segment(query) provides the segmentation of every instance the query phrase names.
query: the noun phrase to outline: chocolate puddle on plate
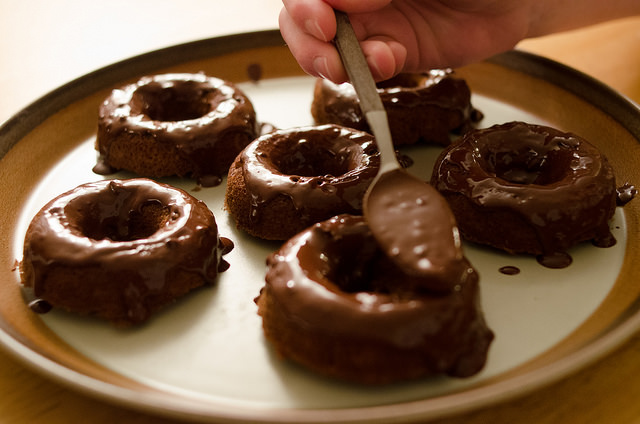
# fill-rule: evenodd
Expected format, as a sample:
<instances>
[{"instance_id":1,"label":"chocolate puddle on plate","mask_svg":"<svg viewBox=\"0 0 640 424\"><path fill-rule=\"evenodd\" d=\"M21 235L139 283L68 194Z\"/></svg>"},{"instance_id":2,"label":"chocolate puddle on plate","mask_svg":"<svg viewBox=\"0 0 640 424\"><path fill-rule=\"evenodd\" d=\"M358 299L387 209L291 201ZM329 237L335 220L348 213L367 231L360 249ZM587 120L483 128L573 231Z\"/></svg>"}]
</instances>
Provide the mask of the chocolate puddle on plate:
<instances>
[{"instance_id":1,"label":"chocolate puddle on plate","mask_svg":"<svg viewBox=\"0 0 640 424\"><path fill-rule=\"evenodd\" d=\"M566 252L552 252L554 253L540 255L536 256L537 262L543 266L548 268L557 269L565 268L571 265L573 261L572 257ZM620 207L624 206L632 200L637 195L638 191L635 186L627 182L616 190L616 204ZM610 231L609 232L592 240L593 245L600 248L606 248L614 246L617 242L615 238ZM500 273L507 275L516 275L521 271L515 266L504 266L499 269Z\"/></svg>"}]
</instances>

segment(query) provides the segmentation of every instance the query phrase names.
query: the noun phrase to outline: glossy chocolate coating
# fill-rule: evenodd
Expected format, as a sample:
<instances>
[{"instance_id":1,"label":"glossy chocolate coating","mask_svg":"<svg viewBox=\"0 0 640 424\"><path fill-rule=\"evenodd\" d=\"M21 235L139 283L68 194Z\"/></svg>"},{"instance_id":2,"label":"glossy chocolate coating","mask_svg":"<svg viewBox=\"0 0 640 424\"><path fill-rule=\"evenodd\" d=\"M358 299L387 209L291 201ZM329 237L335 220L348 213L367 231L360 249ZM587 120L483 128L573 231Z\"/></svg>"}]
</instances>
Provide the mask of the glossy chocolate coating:
<instances>
[{"instance_id":1,"label":"glossy chocolate coating","mask_svg":"<svg viewBox=\"0 0 640 424\"><path fill-rule=\"evenodd\" d=\"M244 134L247 143L259 135L255 112L250 101L242 92L229 82L202 74L164 74L143 77L139 81L114 90L99 108L99 127L97 145L102 161L109 166L111 140L123 133L140 134L151 137L158 143L169 145L182 157L192 164L192 177L200 179L225 175L230 162L224 166L217 157L225 148L232 149L236 146L224 146L236 134ZM165 175L152 175L156 177Z\"/></svg>"},{"instance_id":2,"label":"glossy chocolate coating","mask_svg":"<svg viewBox=\"0 0 640 424\"><path fill-rule=\"evenodd\" d=\"M301 326L311 333L328 334L343 343L371 342L402 350L418 350L424 352L424 361L432 363L432 372L461 376L470 376L482 369L493 334L486 326L478 301L478 274L469 266L470 272L463 274L453 290L446 294L434 294L412 280L416 276L409 276L388 259L378 246L363 217L342 215L317 224L288 241L281 249L268 258L268 270L263 295L271 296L283 313L290 317L290 325Z\"/></svg>"},{"instance_id":3,"label":"glossy chocolate coating","mask_svg":"<svg viewBox=\"0 0 640 424\"><path fill-rule=\"evenodd\" d=\"M612 168L600 151L581 137L544 126L527 124L522 122L512 122L481 130L472 131L444 151L437 161L430 181L443 195L461 195L485 214L509 210L536 232L540 248L526 253L551 254L565 250L575 243L593 238L598 239L611 239L608 223L615 210L616 194L615 178ZM484 242L474 237L475 229L473 219L456 217L462 233L473 241ZM505 238L517 239L520 234L505 234Z\"/></svg>"},{"instance_id":4,"label":"glossy chocolate coating","mask_svg":"<svg viewBox=\"0 0 640 424\"><path fill-rule=\"evenodd\" d=\"M242 163L246 186L252 197L251 216L258 217L273 198L284 195L290 199L303 220L308 216L325 215L324 219L339 213L359 213L362 208L363 195L376 174L379 166L379 156L373 137L366 133L333 125L326 125L315 127L302 127L276 131L260 138L248 146L239 157Z\"/></svg>"},{"instance_id":5,"label":"glossy chocolate coating","mask_svg":"<svg viewBox=\"0 0 640 424\"><path fill-rule=\"evenodd\" d=\"M171 277L176 270L197 274L208 283L212 283L220 272L229 266L222 258L234 246L228 239L219 238L214 217L205 204L179 189L145 179L127 180L105 180L82 185L55 198L39 211L30 223L25 240L22 267L25 286L33 288L36 297L40 297L46 289L50 270L56 267L66 267L71 270L98 269L107 281L112 277L114 288L119 276L126 275L130 283L121 294L131 313L131 321L145 320L144 312L137 313L144 310L145 296L153 296L165 289ZM153 208L162 218L155 223L145 222L145 208ZM91 285L94 278L87 278L86 284Z\"/></svg>"},{"instance_id":6,"label":"glossy chocolate coating","mask_svg":"<svg viewBox=\"0 0 640 424\"><path fill-rule=\"evenodd\" d=\"M406 139L408 134L414 134L408 138L423 138L436 137L433 141L445 144L436 133L464 132L471 128L472 123L481 119L481 114L470 104L471 94L465 81L456 77L451 70L433 70L427 73L401 74L389 80L378 83L378 91L388 116L395 145L412 144L417 140ZM354 88L350 83L336 84L324 79L318 80L312 111L318 123L334 123L369 132L369 127L361 110ZM433 107L449 114L440 116L439 121L431 124L438 127L438 132L430 125L427 129L419 130L430 117ZM415 127L415 130L410 130L400 127ZM424 134L429 132L434 134Z\"/></svg>"},{"instance_id":7,"label":"glossy chocolate coating","mask_svg":"<svg viewBox=\"0 0 640 424\"><path fill-rule=\"evenodd\" d=\"M630 202L630 201L634 199L638 192L637 188L629 183L625 183L625 184L617 188L617 202L616 202L618 206L623 206Z\"/></svg>"}]
</instances>

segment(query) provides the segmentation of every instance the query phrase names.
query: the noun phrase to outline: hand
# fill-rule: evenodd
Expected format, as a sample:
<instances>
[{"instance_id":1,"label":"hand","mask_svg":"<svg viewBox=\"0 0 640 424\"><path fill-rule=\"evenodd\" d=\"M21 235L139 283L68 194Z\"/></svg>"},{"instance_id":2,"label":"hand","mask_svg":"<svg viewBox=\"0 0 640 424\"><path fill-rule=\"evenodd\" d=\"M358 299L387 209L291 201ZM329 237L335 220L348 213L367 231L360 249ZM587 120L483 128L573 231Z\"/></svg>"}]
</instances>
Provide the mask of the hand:
<instances>
[{"instance_id":1,"label":"hand","mask_svg":"<svg viewBox=\"0 0 640 424\"><path fill-rule=\"evenodd\" d=\"M302 68L311 75L324 77L338 83L348 79L332 40L336 31L334 8L348 13L369 65L376 80L385 80L402 71L413 72L437 68L456 67L480 60L509 49L526 37L538 36L640 13L640 0L461 0L283 0L284 7L280 15L281 32L291 51Z\"/></svg>"},{"instance_id":2,"label":"hand","mask_svg":"<svg viewBox=\"0 0 640 424\"><path fill-rule=\"evenodd\" d=\"M527 34L531 3L526 0L513 1L507 0L345 0L284 0L284 8L280 15L280 28L285 41L303 69L309 74L327 78L338 83L348 80L337 51L331 41L335 37L336 25L333 7L347 12L371 69L376 80L385 80L402 71L415 71L438 68L459 66L511 48Z\"/></svg>"}]
</instances>

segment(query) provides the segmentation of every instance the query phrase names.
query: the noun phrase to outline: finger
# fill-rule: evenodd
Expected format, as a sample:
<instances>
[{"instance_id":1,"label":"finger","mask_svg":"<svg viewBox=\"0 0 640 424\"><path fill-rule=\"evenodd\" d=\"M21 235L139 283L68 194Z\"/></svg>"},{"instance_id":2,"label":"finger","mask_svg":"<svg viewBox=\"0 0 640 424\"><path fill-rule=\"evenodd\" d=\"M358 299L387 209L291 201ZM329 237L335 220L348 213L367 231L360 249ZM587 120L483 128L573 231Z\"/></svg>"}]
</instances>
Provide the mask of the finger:
<instances>
[{"instance_id":1,"label":"finger","mask_svg":"<svg viewBox=\"0 0 640 424\"><path fill-rule=\"evenodd\" d=\"M333 8L322 0L283 0L284 8L294 23L305 32L325 42L332 40L334 38L336 30L336 25Z\"/></svg>"},{"instance_id":2,"label":"finger","mask_svg":"<svg viewBox=\"0 0 640 424\"><path fill-rule=\"evenodd\" d=\"M401 44L392 40L381 38L372 38L362 42L361 46L375 80L378 81L389 79L401 72L405 66L407 55L407 49Z\"/></svg>"},{"instance_id":3,"label":"finger","mask_svg":"<svg viewBox=\"0 0 640 424\"><path fill-rule=\"evenodd\" d=\"M296 24L284 8L280 15L279 21L281 33L291 52L303 70L307 73L313 76L326 78L338 83L346 81L347 77L338 53L333 43L321 41L307 32Z\"/></svg>"}]
</instances>

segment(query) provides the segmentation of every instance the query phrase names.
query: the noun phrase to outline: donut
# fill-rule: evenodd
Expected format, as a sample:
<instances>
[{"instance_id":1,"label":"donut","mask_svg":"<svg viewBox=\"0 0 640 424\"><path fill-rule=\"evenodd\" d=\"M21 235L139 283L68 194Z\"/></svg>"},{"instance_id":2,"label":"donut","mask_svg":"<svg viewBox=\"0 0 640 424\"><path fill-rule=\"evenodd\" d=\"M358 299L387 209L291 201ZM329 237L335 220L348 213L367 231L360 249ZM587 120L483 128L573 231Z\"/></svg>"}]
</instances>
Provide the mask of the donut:
<instances>
[{"instance_id":1,"label":"donut","mask_svg":"<svg viewBox=\"0 0 640 424\"><path fill-rule=\"evenodd\" d=\"M614 172L606 158L597 148L581 137L546 126L515 121L469 132L442 152L436 161L430 182L448 201L453 211L463 238L509 252L549 256L564 252L575 244L589 240L602 247L616 242L611 234L608 223L616 209L616 187Z\"/></svg>"},{"instance_id":2,"label":"donut","mask_svg":"<svg viewBox=\"0 0 640 424\"><path fill-rule=\"evenodd\" d=\"M467 261L468 272L461 274L453 289L445 293L435 293L414 282L407 283L408 276L382 252L363 217L343 214L313 225L284 243L280 249L268 257L265 284L256 299L265 337L280 356L299 364L321 375L361 384L384 384L438 375L462 378L474 375L484 367L493 333L487 326L479 302L478 274Z\"/></svg>"},{"instance_id":3,"label":"donut","mask_svg":"<svg viewBox=\"0 0 640 424\"><path fill-rule=\"evenodd\" d=\"M204 186L217 185L226 174L229 166L237 154L251 141L258 136L259 126L256 121L256 113L250 101L243 92L229 82L200 74L166 74L143 77L136 82L114 90L100 106L96 147L99 153L99 159L94 171L103 174L126 170L145 177L156 178L168 176L193 177Z\"/></svg>"},{"instance_id":4,"label":"donut","mask_svg":"<svg viewBox=\"0 0 640 424\"><path fill-rule=\"evenodd\" d=\"M23 286L32 289L34 296L56 307L80 314L100 317L122 327L142 323L154 312L199 286L213 284L219 273L225 271L229 265L222 257L232 249L233 243L228 239L219 236L214 216L205 204L182 190L142 178L125 180L105 180L81 185L53 199L36 214L26 232L20 271Z\"/></svg>"},{"instance_id":5,"label":"donut","mask_svg":"<svg viewBox=\"0 0 640 424\"><path fill-rule=\"evenodd\" d=\"M378 84L378 90L387 113L394 146L415 144L421 141L445 146L450 144L450 133L463 133L472 128L474 122L480 120L482 115L472 107L470 90L465 80L459 78L450 70L433 70L427 73L405 73ZM333 123L365 131L371 131L360 109L358 100L353 86L348 83L337 85L325 79L318 79L315 85L311 111L313 118L317 124Z\"/></svg>"},{"instance_id":6,"label":"donut","mask_svg":"<svg viewBox=\"0 0 640 424\"><path fill-rule=\"evenodd\" d=\"M335 125L324 125L292 128L274 131L255 140L247 146L230 167L225 197L225 207L240 229L255 237L270 240L285 240L313 224L341 213L361 213L364 193L376 175L379 167L379 156L373 136L367 133Z\"/></svg>"}]
</instances>

